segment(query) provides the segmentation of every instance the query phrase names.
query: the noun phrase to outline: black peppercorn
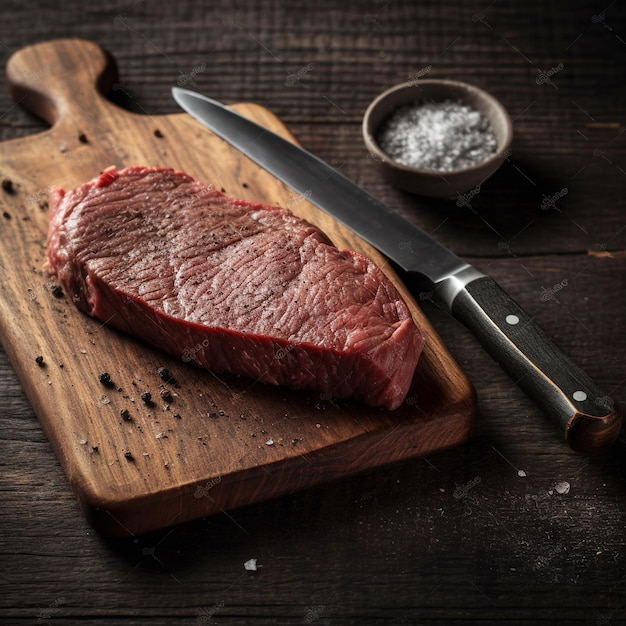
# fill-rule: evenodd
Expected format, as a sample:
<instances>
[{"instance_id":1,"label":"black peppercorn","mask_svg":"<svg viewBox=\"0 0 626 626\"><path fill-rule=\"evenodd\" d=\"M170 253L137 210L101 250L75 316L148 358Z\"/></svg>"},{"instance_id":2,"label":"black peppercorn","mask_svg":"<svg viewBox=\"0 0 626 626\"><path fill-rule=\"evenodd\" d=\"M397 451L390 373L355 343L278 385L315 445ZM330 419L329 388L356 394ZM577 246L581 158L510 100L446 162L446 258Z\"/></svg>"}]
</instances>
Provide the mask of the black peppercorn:
<instances>
[{"instance_id":1,"label":"black peppercorn","mask_svg":"<svg viewBox=\"0 0 626 626\"><path fill-rule=\"evenodd\" d=\"M8 193L11 194L15 193L15 188L12 180L8 179L3 179L1 185L3 190Z\"/></svg>"},{"instance_id":2,"label":"black peppercorn","mask_svg":"<svg viewBox=\"0 0 626 626\"><path fill-rule=\"evenodd\" d=\"M104 372L100 374L99 374L98 378L101 384L108 386L111 384L111 378L109 373L108 372Z\"/></svg>"},{"instance_id":3,"label":"black peppercorn","mask_svg":"<svg viewBox=\"0 0 626 626\"><path fill-rule=\"evenodd\" d=\"M174 382L174 378L168 368L164 367L160 367L157 372L159 376L163 381L168 382Z\"/></svg>"}]
</instances>

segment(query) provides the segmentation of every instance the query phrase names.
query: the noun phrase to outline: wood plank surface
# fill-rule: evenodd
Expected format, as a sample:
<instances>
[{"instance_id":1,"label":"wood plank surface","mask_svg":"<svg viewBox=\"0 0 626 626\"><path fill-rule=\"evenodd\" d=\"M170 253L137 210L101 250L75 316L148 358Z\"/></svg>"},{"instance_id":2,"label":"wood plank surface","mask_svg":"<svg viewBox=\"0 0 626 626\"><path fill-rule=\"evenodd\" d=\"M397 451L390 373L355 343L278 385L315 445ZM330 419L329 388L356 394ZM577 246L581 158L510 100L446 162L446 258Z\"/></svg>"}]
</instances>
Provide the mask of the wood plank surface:
<instances>
[{"instance_id":1,"label":"wood plank surface","mask_svg":"<svg viewBox=\"0 0 626 626\"><path fill-rule=\"evenodd\" d=\"M5 3L0 34L0 67L20 48L40 41L78 36L102 43L118 60L121 78L109 98L141 114L160 115L178 112L168 93L182 74L204 66L187 85L227 102L255 102L273 111L303 144L495 278L530 312L541 327L623 407L626 403L626 332L625 137L626 16L621 2L430 0L282 2L278 0L157 3L108 0L90 6L75 0ZM571 452L540 413L464 330L424 295L421 307L477 390L478 410L475 437L464 445L133 539L106 539L92 530L80 513L66 477L6 355L0 351L0 624L113 624L361 625L534 624L609 626L626 623L626 471L624 442L605 455L587 457ZM468 206L429 202L389 188L365 152L359 129L364 108L380 91L430 66L427 76L468 80L499 96L514 118L513 157ZM0 79L0 140L27 137L48 127L14 102ZM560 211L541 209L542 197L568 186ZM553 85L536 83L537 75L562 63L564 68L552 76ZM286 78L311 63L315 66L296 83L285 85ZM567 278L568 287L547 300L544 291ZM245 571L243 562L257 557L258 571Z\"/></svg>"},{"instance_id":2,"label":"wood plank surface","mask_svg":"<svg viewBox=\"0 0 626 626\"><path fill-rule=\"evenodd\" d=\"M23 385L90 520L104 532L134 535L237 507L412 456L429 453L467 441L473 427L474 397L472 388L386 260L334 220L261 170L186 114L160 116L132 114L110 103L95 91L97 83L105 92L118 79L103 50L91 42L72 39L44 43L18 51L8 62L7 73L14 100L53 124L49 132L0 144L4 184L1 261L3 271L2 340L22 380ZM162 354L81 314L71 301L71 294L55 295L53 280L43 272L47 226L47 191L55 188L73 189L111 165L121 168L131 165L173 167L234 196L284 206L321 228L339 246L359 250L377 262L402 292L427 343L406 402L392 413L311 393L292 393L249 380L200 371L181 361ZM294 139L266 108L242 103L236 109L263 125ZM102 385L98 374L108 372L113 384ZM173 380L159 378L159 368L166 367ZM149 405L140 400L144 391L155 399Z\"/></svg>"}]
</instances>

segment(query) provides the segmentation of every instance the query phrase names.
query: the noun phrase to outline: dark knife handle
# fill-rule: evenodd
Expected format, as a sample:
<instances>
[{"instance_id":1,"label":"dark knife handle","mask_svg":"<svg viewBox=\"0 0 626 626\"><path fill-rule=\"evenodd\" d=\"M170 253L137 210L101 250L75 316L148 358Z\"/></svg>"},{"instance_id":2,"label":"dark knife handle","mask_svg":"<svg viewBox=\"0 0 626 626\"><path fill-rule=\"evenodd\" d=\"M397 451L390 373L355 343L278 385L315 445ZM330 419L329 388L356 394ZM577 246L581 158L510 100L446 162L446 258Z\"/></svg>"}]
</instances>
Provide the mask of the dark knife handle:
<instances>
[{"instance_id":1,"label":"dark knife handle","mask_svg":"<svg viewBox=\"0 0 626 626\"><path fill-rule=\"evenodd\" d=\"M552 343L524 310L491 278L484 276L467 283L458 293L451 304L452 314L471 330L487 351L528 395L534 400L555 423L571 447L577 451L588 452L604 448L613 443L620 431L621 418L616 411L612 400L599 389L588 376L573 363Z\"/></svg>"}]
</instances>

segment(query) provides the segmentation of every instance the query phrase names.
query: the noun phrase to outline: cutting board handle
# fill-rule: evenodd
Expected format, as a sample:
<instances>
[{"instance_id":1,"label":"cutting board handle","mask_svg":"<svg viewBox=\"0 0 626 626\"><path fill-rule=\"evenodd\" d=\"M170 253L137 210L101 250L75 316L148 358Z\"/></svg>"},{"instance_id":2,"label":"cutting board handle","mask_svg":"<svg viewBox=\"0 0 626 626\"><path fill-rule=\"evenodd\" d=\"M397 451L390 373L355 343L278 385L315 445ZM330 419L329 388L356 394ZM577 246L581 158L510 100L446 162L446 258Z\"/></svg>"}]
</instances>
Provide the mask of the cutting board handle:
<instances>
[{"instance_id":1,"label":"cutting board handle","mask_svg":"<svg viewBox=\"0 0 626 626\"><path fill-rule=\"evenodd\" d=\"M6 69L8 85L14 101L53 126L69 123L79 128L87 122L91 125L98 120L98 108L111 106L102 95L110 90L118 76L115 61L105 50L94 42L78 39L63 39L34 44L19 50L10 57Z\"/></svg>"}]
</instances>

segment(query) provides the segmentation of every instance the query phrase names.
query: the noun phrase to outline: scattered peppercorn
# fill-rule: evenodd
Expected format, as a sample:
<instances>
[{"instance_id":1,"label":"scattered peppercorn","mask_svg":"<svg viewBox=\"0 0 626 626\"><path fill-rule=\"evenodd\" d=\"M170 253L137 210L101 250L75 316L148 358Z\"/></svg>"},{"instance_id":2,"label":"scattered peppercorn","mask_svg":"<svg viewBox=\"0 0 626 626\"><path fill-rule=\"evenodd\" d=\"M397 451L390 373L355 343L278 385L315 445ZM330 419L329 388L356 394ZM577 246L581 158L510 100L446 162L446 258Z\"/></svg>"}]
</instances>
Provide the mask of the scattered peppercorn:
<instances>
[{"instance_id":1,"label":"scattered peppercorn","mask_svg":"<svg viewBox=\"0 0 626 626\"><path fill-rule=\"evenodd\" d=\"M152 404L152 396L150 392L146 391L141 394L141 399L144 403L148 405Z\"/></svg>"},{"instance_id":2,"label":"scattered peppercorn","mask_svg":"<svg viewBox=\"0 0 626 626\"><path fill-rule=\"evenodd\" d=\"M160 367L158 370L158 374L160 378L166 382L173 382L174 378L168 368L164 367Z\"/></svg>"},{"instance_id":3,"label":"scattered peppercorn","mask_svg":"<svg viewBox=\"0 0 626 626\"><path fill-rule=\"evenodd\" d=\"M120 412L120 416L126 421L131 421L132 417L131 419L130 412L129 413L128 409L121 409Z\"/></svg>"},{"instance_id":4,"label":"scattered peppercorn","mask_svg":"<svg viewBox=\"0 0 626 626\"><path fill-rule=\"evenodd\" d=\"M98 453L99 452L99 448L98 446L94 446L93 445L92 450L94 453Z\"/></svg>"},{"instance_id":5,"label":"scattered peppercorn","mask_svg":"<svg viewBox=\"0 0 626 626\"><path fill-rule=\"evenodd\" d=\"M16 191L15 187L12 180L8 179L3 179L2 184L1 182L2 189L6 192L10 194L14 194Z\"/></svg>"},{"instance_id":6,"label":"scattered peppercorn","mask_svg":"<svg viewBox=\"0 0 626 626\"><path fill-rule=\"evenodd\" d=\"M3 213L3 217L8 220L12 219L11 218L11 214L9 212L5 211Z\"/></svg>"},{"instance_id":7,"label":"scattered peppercorn","mask_svg":"<svg viewBox=\"0 0 626 626\"><path fill-rule=\"evenodd\" d=\"M43 367L45 366L44 357L42 356L37 356L35 360L37 364L39 367Z\"/></svg>"},{"instance_id":8,"label":"scattered peppercorn","mask_svg":"<svg viewBox=\"0 0 626 626\"><path fill-rule=\"evenodd\" d=\"M108 372L104 372L100 374L99 374L98 378L101 384L105 386L107 386L111 385L111 378L109 373Z\"/></svg>"},{"instance_id":9,"label":"scattered peppercorn","mask_svg":"<svg viewBox=\"0 0 626 626\"><path fill-rule=\"evenodd\" d=\"M63 290L61 286L57 284L56 284L52 286L51 291L52 295L57 298L59 298L63 297Z\"/></svg>"},{"instance_id":10,"label":"scattered peppercorn","mask_svg":"<svg viewBox=\"0 0 626 626\"><path fill-rule=\"evenodd\" d=\"M162 133L159 129L155 129L154 134L155 137L159 138L163 138L163 134Z\"/></svg>"},{"instance_id":11,"label":"scattered peppercorn","mask_svg":"<svg viewBox=\"0 0 626 626\"><path fill-rule=\"evenodd\" d=\"M129 451L128 451L124 453L124 455L127 460L131 462L134 461L134 458L131 452Z\"/></svg>"},{"instance_id":12,"label":"scattered peppercorn","mask_svg":"<svg viewBox=\"0 0 626 626\"><path fill-rule=\"evenodd\" d=\"M85 144L89 143L88 139L85 133L81 133L78 138L81 143Z\"/></svg>"}]
</instances>

